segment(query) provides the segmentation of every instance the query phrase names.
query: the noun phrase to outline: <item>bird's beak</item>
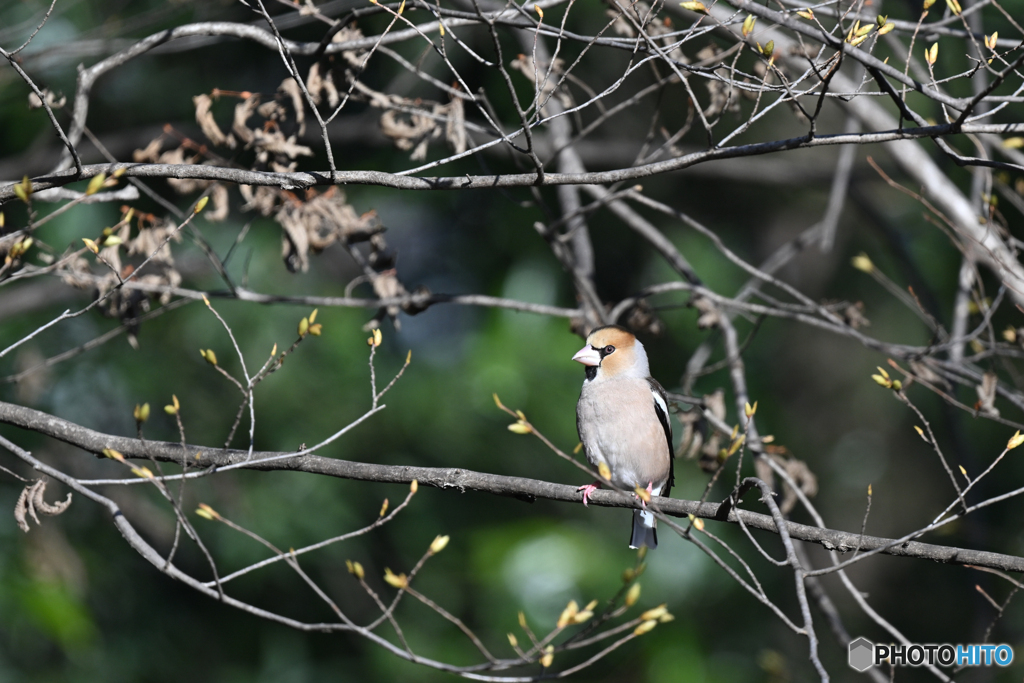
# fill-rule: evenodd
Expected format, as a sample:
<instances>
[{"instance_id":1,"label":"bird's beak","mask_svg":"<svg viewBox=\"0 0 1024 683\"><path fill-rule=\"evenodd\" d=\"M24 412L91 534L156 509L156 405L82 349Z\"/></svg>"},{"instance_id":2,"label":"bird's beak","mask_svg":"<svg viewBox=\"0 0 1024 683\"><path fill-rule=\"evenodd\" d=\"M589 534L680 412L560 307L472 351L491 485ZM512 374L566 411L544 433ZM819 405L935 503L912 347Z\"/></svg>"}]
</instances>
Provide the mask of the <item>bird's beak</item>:
<instances>
[{"instance_id":1,"label":"bird's beak","mask_svg":"<svg viewBox=\"0 0 1024 683\"><path fill-rule=\"evenodd\" d=\"M574 355L572 359L586 366L599 366L601 362L601 357L598 351L588 344Z\"/></svg>"}]
</instances>

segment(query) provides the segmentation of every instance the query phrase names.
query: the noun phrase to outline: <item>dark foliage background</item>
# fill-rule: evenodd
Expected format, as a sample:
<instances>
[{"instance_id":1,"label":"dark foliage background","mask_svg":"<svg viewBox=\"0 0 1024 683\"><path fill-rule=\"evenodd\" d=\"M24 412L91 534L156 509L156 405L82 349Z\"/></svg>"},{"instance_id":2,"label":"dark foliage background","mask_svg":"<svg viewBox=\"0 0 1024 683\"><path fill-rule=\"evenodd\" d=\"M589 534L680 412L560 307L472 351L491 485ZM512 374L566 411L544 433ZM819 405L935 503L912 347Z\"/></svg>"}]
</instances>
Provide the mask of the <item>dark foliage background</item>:
<instances>
[{"instance_id":1,"label":"dark foliage background","mask_svg":"<svg viewBox=\"0 0 1024 683\"><path fill-rule=\"evenodd\" d=\"M0 681L195 681L448 680L448 675L400 661L370 644L342 635L305 634L226 608L163 576L128 549L101 509L77 497L69 512L23 534L10 516L0 520ZM354 461L460 468L576 484L584 477L533 439L511 434L491 397L496 393L566 451L577 444L573 412L583 373L570 359L581 343L565 319L459 305L436 305L418 316L400 315L401 330L385 325L377 370L390 378L412 349L412 365L385 401L387 409L320 454ZM423 488L408 511L381 529L307 557L303 566L358 616L376 612L345 569L345 559L359 560L376 581L387 567L406 572L438 533L453 541L420 575L418 587L476 629L500 653L520 611L548 629L568 601L610 597L635 554L627 548L625 511ZM855 531L861 527L869 484L874 493L867 533L892 537L927 524L953 493L930 448L915 435L913 414L868 378L887 358L851 340L786 320L736 321L740 336L754 335L743 355L761 429L808 465L820 482L816 503L833 528ZM239 394L196 353L212 347L228 371L239 369L225 334L202 304L193 302L140 325L137 350L123 336L18 383L0 383L0 400L28 405L103 432L133 435L132 406L147 401L154 407L146 438L177 441L175 423L158 408L178 396L189 443L219 445L231 426ZM404 283L438 292L473 292L571 308L577 305L572 283L532 225L558 215L554 188L421 193L349 185L343 189L357 211L378 211ZM804 641L785 629L697 550L665 530L642 578L642 605L666 603L676 619L613 653L579 681L801 681L812 675ZM811 246L778 275L816 300L863 302L873 338L909 344L928 344L929 330L875 281L849 264L863 251L902 288L911 285L941 323L950 326L960 255L915 202L886 185L866 159L900 177L881 146L857 147L850 196L831 252ZM646 195L672 197L677 207L709 226L738 254L755 265L820 218L827 204L837 149L823 148L708 164L642 181ZM244 41L214 42L185 52L170 48L136 60L96 86L89 121L93 132L120 158L148 143L165 126L200 141L191 96L217 89L273 92L286 73L275 53ZM314 443L360 415L369 405L365 309L320 308L324 336L305 342L256 392L256 449L287 450ZM202 501L285 549L310 543L373 521L384 498L400 501L406 488L295 474L244 472L194 482L186 494L187 511ZM39 84L71 96L76 68L158 29L204 20L258 21L238 2L59 2L22 61ZM874 606L915 642L978 642L996 614L974 584L1003 599L1009 586L970 569L881 556L849 570ZM280 229L272 220L240 212L235 191L226 222L196 224L217 252L224 255L249 220L252 228L228 265L232 276L265 293L340 296L359 270L338 244L312 259L309 273L290 274L280 259ZM602 209L589 217L599 295L612 302L675 276L644 240ZM0 179L44 174L61 152L45 114L27 109L27 86L7 67L0 69ZM908 393L927 415L951 462L977 473L1001 450L1011 430L949 407L919 386ZM65 310L86 305L92 295L39 277L0 287L0 347L6 347ZM676 389L692 351L719 332L699 329L685 293L651 298L664 333L644 336L655 378ZM296 324L309 308L214 300L252 365L293 340ZM374 112L357 102L330 130L344 168L399 171L409 160L378 132ZM931 542L1022 554L1019 500L1011 500L933 534ZM282 565L235 583L238 596L306 620L329 618L326 608ZM732 294L747 280L708 240L675 221L641 210L684 254L710 289ZM120 323L91 312L36 338L0 363L5 376L98 336ZM473 661L473 648L426 609L408 599L399 611L412 645L454 664ZM39 238L60 249L119 221L117 205L82 205L41 227ZM30 432L4 426L4 436L80 477L108 476L110 464ZM109 491L159 549L171 542L173 519L154 490ZM626 155L615 143L615 130L648 125L643 105L594 133L583 154L593 168L612 167ZM195 520L226 569L259 560L266 549L227 528ZM19 0L0 7L0 45L20 45L43 9L38 2ZM188 236L174 251L189 287L215 292L223 283ZM745 556L777 603L793 614L792 576L751 553ZM884 640L884 635L827 576L851 633ZM699 499L708 476L691 462L677 461L675 498ZM453 163L448 175L516 169L502 152ZM821 658L837 680L852 679L844 653L821 625ZM1024 612L1012 603L994 631L994 642L1020 643ZM729 424L736 421L726 369L698 378L693 395L726 389ZM405 73L392 63L367 78L372 87L394 89ZM1012 453L988 486L1021 481L1024 468ZM760 140L800 133L781 117L749 135ZM22 485L1 476L0 510L12 510ZM739 529L710 523L708 528L737 547L747 543ZM203 576L203 558L187 544L178 562ZM1020 313L1007 305L993 320L995 330L1019 323ZM586 0L580 13L593 12L592 33L604 24L604 5ZM1011 680L1007 672L967 671L962 680ZM25 206L5 205L6 226L24 223ZM944 170L965 188L971 173L943 160ZM322 28L310 23L288 35L318 41ZM920 8L908 1L885 9L915 19ZM839 109L826 109L823 128L841 128ZM710 493L713 501L729 494L731 472ZM467 79L498 78L465 63ZM157 180L152 186L180 206L185 203ZM162 210L145 198L132 203L140 212ZM1019 235L1020 215L1007 206L1009 225ZM386 19L376 16L362 26L369 35ZM970 405L978 398L962 387L957 397ZM1008 12L1024 15L1024 4L1007 1ZM1016 370L992 363L996 370L1016 380ZM696 130L681 145L702 145ZM756 533L773 553L775 537ZM304 141L318 150L315 126ZM686 114L684 100L664 108ZM322 149L310 166L325 167ZM999 285L985 273L988 294ZM82 155L100 160L86 143Z\"/></svg>"}]
</instances>

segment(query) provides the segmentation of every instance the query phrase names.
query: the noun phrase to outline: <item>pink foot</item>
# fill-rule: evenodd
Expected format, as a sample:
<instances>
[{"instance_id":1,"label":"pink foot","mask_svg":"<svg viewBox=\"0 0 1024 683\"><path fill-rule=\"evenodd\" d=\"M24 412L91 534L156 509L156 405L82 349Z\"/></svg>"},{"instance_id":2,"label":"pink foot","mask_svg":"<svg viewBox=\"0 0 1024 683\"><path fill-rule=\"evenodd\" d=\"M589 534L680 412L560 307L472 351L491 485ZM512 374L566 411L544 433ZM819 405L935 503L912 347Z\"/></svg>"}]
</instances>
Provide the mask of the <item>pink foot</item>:
<instances>
[{"instance_id":1,"label":"pink foot","mask_svg":"<svg viewBox=\"0 0 1024 683\"><path fill-rule=\"evenodd\" d=\"M600 488L600 482L594 482L596 483L580 486L577 490L583 492L583 503L586 507L588 505L588 501L593 492Z\"/></svg>"},{"instance_id":2,"label":"pink foot","mask_svg":"<svg viewBox=\"0 0 1024 683\"><path fill-rule=\"evenodd\" d=\"M653 482L649 482L648 487L647 485L646 490L649 496L653 496ZM640 500L642 508L646 509L646 503L639 495L634 494L634 497Z\"/></svg>"}]
</instances>

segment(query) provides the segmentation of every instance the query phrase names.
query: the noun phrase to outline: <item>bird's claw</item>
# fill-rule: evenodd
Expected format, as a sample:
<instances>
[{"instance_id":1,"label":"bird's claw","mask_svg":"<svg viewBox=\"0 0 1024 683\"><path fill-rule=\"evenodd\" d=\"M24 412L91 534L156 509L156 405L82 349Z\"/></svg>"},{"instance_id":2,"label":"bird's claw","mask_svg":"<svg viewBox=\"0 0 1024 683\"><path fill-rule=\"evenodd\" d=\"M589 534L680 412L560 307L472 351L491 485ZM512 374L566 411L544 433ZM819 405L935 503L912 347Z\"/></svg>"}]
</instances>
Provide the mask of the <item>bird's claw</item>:
<instances>
[{"instance_id":1,"label":"bird's claw","mask_svg":"<svg viewBox=\"0 0 1024 683\"><path fill-rule=\"evenodd\" d=\"M653 482L649 482L648 486L646 488L648 495L649 499L653 494ZM646 509L646 501L638 495L634 493L634 497L640 501L642 509Z\"/></svg>"},{"instance_id":2,"label":"bird's claw","mask_svg":"<svg viewBox=\"0 0 1024 683\"><path fill-rule=\"evenodd\" d=\"M600 488L600 482L596 482L594 483L581 486L576 490L583 492L583 503L586 507L588 505L588 501L593 492Z\"/></svg>"}]
</instances>

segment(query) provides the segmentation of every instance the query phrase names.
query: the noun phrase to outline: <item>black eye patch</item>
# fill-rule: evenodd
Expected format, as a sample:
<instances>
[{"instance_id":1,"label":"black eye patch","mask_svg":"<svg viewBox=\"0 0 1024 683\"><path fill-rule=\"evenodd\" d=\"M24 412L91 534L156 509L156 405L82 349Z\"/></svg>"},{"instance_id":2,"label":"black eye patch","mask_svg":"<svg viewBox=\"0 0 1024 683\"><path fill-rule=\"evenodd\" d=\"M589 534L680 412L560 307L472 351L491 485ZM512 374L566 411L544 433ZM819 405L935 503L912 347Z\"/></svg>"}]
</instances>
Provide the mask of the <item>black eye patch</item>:
<instances>
[{"instance_id":1,"label":"black eye patch","mask_svg":"<svg viewBox=\"0 0 1024 683\"><path fill-rule=\"evenodd\" d=\"M617 349L612 345L608 345L603 348L598 350L601 357L603 358L611 354Z\"/></svg>"}]
</instances>

